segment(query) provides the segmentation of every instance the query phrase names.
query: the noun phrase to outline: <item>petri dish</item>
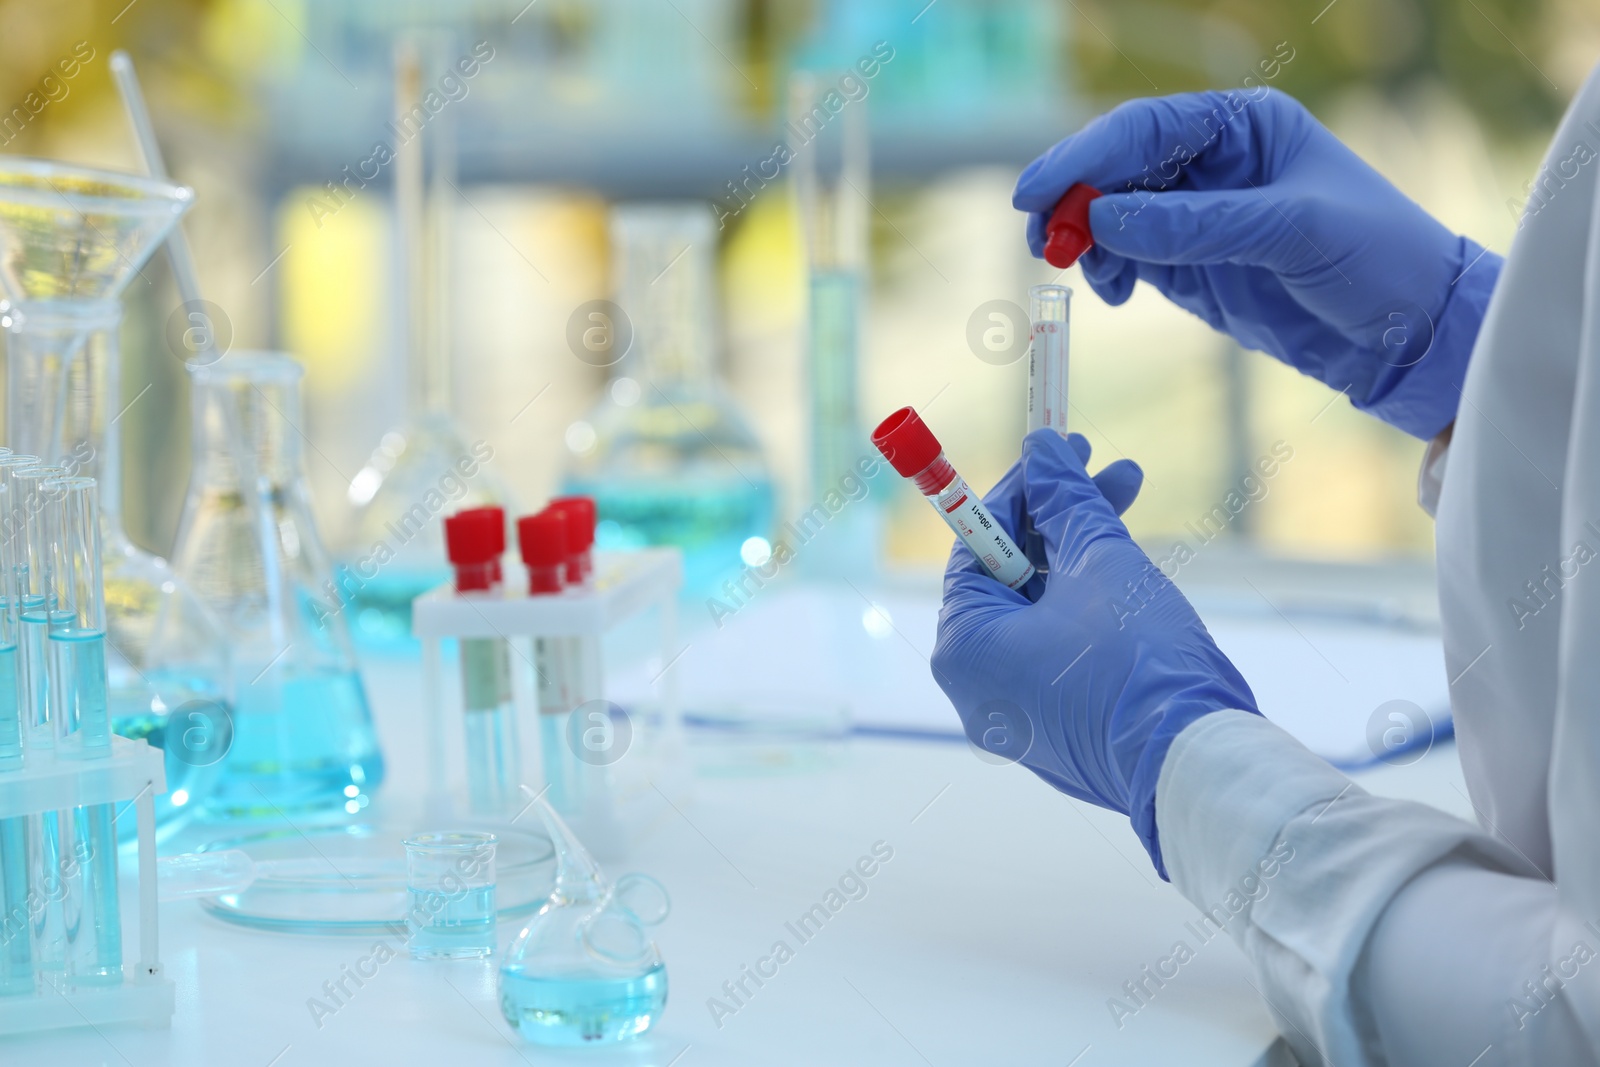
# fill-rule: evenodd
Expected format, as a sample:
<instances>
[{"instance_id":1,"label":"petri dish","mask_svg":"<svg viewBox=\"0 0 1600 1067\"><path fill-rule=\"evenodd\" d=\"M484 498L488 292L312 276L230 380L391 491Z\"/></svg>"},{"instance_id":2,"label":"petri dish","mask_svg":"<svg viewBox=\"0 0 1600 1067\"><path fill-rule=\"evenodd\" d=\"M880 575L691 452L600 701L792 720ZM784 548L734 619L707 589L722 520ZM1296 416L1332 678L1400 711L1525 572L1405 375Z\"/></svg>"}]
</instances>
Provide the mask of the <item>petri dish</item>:
<instances>
[{"instance_id":1,"label":"petri dish","mask_svg":"<svg viewBox=\"0 0 1600 1067\"><path fill-rule=\"evenodd\" d=\"M256 866L257 880L247 889L199 899L203 910L219 919L252 928L303 934L362 934L391 931L395 924L403 924L410 905L404 840L418 830L487 830L496 834L496 900L499 919L516 918L532 912L549 896L555 881L554 847L544 830L462 820L445 827L418 827L406 832L368 825L306 829L282 828L214 841L196 850L203 852L237 849L247 853Z\"/></svg>"}]
</instances>

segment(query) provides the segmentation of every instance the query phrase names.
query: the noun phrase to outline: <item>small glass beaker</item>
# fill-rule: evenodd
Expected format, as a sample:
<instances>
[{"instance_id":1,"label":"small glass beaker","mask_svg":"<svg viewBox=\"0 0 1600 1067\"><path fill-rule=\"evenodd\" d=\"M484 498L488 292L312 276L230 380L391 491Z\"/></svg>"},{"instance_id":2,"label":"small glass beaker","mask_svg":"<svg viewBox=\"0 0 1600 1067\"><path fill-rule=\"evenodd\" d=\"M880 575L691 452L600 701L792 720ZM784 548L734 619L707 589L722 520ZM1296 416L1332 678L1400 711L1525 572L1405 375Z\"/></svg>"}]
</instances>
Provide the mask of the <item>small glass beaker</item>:
<instances>
[{"instance_id":1,"label":"small glass beaker","mask_svg":"<svg viewBox=\"0 0 1600 1067\"><path fill-rule=\"evenodd\" d=\"M485 958L494 954L496 910L495 891L495 865L496 835L485 832L450 831L419 834L406 839L409 946L412 957L419 960Z\"/></svg>"}]
</instances>

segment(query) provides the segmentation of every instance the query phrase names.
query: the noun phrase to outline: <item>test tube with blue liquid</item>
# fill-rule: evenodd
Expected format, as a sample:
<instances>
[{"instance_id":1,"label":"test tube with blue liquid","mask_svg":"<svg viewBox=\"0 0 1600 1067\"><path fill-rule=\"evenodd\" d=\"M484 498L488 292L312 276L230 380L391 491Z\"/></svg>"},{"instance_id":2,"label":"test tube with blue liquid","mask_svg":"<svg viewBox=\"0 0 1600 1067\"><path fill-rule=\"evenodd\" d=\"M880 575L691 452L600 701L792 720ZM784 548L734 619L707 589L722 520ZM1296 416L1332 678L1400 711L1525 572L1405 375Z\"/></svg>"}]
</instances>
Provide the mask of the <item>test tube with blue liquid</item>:
<instances>
[{"instance_id":1,"label":"test tube with blue liquid","mask_svg":"<svg viewBox=\"0 0 1600 1067\"><path fill-rule=\"evenodd\" d=\"M481 814L505 814L517 800L521 776L520 745L512 687L509 644L505 638L462 638L460 646L469 800L472 811ZM505 550L505 516L498 506L469 509L444 520L447 553L454 571L456 593L499 593L502 583L501 557Z\"/></svg>"},{"instance_id":2,"label":"test tube with blue liquid","mask_svg":"<svg viewBox=\"0 0 1600 1067\"><path fill-rule=\"evenodd\" d=\"M599 847L613 846L616 829L611 801L614 790L612 745L617 742L610 707L603 704L602 652L600 636L589 632L560 639L565 651L565 666L570 711L565 736L569 768L576 782L576 793L582 805L581 818L592 843ZM593 588L594 572L593 551L597 522L597 505L592 497L568 496L553 499L548 507L565 515L566 558L562 576L567 590L577 593Z\"/></svg>"},{"instance_id":3,"label":"test tube with blue liquid","mask_svg":"<svg viewBox=\"0 0 1600 1067\"><path fill-rule=\"evenodd\" d=\"M47 513L47 483L69 475L63 467L35 463L9 468L7 482L12 498L7 524L14 545L13 576L17 597L18 697L24 747L28 759L54 759L55 738L50 719L48 633L53 615L59 610L52 582L52 533ZM29 816L29 883L39 905L28 911L32 959L36 972L47 979L65 974L68 966L69 917L75 929L81 912L82 872L74 853L74 817L71 811L51 811Z\"/></svg>"},{"instance_id":4,"label":"test tube with blue liquid","mask_svg":"<svg viewBox=\"0 0 1600 1067\"><path fill-rule=\"evenodd\" d=\"M410 955L419 960L485 958L494 954L496 914L495 834L479 832L422 833L404 841L407 852L407 877L410 905L408 916Z\"/></svg>"},{"instance_id":5,"label":"test tube with blue liquid","mask_svg":"<svg viewBox=\"0 0 1600 1067\"><path fill-rule=\"evenodd\" d=\"M30 819L26 815L0 819L0 995L30 994L35 988L28 912ZM14 561L18 540L11 535L12 495L8 474L11 464L0 467L0 603L0 775L20 770L25 762L16 672L18 622ZM12 460L8 449L0 461ZM24 464L32 457L22 457Z\"/></svg>"},{"instance_id":6,"label":"test tube with blue liquid","mask_svg":"<svg viewBox=\"0 0 1600 1067\"><path fill-rule=\"evenodd\" d=\"M567 739L571 713L576 704L571 647L564 637L535 637L533 642L540 731L540 751L547 801L559 811L575 814L581 802L581 787L575 756ZM528 577L529 596L559 595L567 585L568 543L568 514L559 507L547 507L544 511L518 519L518 544Z\"/></svg>"},{"instance_id":7,"label":"test tube with blue liquid","mask_svg":"<svg viewBox=\"0 0 1600 1067\"><path fill-rule=\"evenodd\" d=\"M90 477L53 478L43 485L43 513L49 537L47 556L49 598L58 606L51 612L47 639L50 713L57 759L92 761L111 757L112 741L105 643L106 624L96 481ZM81 985L119 984L123 976L114 804L104 803L80 807L71 813L71 845L81 879L80 912L68 916L68 970L71 982Z\"/></svg>"}]
</instances>

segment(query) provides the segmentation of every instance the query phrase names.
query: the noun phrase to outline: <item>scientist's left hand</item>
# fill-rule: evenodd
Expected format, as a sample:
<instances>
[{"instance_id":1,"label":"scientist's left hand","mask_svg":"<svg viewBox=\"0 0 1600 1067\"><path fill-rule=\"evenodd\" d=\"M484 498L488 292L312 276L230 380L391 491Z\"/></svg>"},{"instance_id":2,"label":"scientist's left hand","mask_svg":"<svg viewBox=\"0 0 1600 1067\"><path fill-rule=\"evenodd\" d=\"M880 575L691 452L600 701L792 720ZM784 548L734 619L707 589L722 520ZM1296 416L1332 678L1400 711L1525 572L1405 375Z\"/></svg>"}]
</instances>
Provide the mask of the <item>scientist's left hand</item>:
<instances>
[{"instance_id":1,"label":"scientist's left hand","mask_svg":"<svg viewBox=\"0 0 1600 1067\"><path fill-rule=\"evenodd\" d=\"M993 513L1015 538L1026 515L1043 538L1049 562L1048 580L1036 603L996 581L958 540L949 564L932 664L934 675L961 717L968 738L982 750L1023 764L1064 793L1129 815L1161 876L1166 876L1156 835L1155 796L1157 780L1170 743L1190 722L1222 708L1259 711L1246 681L1216 645L1187 600L1135 544L1118 516L1138 489L1137 467L1121 460L1091 480L1085 468L1090 448L1084 438L1047 429L1027 435L1021 461L985 499Z\"/></svg>"}]
</instances>

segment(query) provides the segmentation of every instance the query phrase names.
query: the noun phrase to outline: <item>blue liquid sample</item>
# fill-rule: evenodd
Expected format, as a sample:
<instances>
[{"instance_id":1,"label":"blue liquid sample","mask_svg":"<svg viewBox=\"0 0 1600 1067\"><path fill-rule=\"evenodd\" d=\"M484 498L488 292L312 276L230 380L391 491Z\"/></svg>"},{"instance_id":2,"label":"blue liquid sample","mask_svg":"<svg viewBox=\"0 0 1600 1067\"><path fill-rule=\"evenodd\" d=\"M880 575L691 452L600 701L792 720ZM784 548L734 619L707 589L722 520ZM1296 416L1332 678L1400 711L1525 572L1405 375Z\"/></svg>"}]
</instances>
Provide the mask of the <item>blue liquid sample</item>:
<instances>
[{"instance_id":1,"label":"blue liquid sample","mask_svg":"<svg viewBox=\"0 0 1600 1067\"><path fill-rule=\"evenodd\" d=\"M177 672L147 671L142 679L135 674L125 686L113 684L110 696L113 732L134 740L144 740L163 751L167 791L154 799L158 842L166 839L203 805L222 777L224 755L232 737L215 735L229 729L234 711L210 682ZM125 818L118 824L124 838L134 840L133 820Z\"/></svg>"},{"instance_id":2,"label":"blue liquid sample","mask_svg":"<svg viewBox=\"0 0 1600 1067\"><path fill-rule=\"evenodd\" d=\"M207 813L223 816L272 818L340 811L353 814L368 804L370 793L383 779L384 769L360 677L353 670L314 670L299 672L267 672L255 682L241 681L235 706L233 744L224 761L222 777L206 806Z\"/></svg>"},{"instance_id":3,"label":"blue liquid sample","mask_svg":"<svg viewBox=\"0 0 1600 1067\"><path fill-rule=\"evenodd\" d=\"M63 758L99 758L109 756L111 744L111 727L103 631L82 629L58 630L48 633L48 647L54 672L50 678L63 686L63 692L51 694L51 714L62 720L51 725L57 736L58 754Z\"/></svg>"},{"instance_id":4,"label":"blue liquid sample","mask_svg":"<svg viewBox=\"0 0 1600 1067\"><path fill-rule=\"evenodd\" d=\"M500 813L520 807L518 789L521 780L520 747L515 709L512 699L509 643L502 639L465 639L460 642L468 785L471 810L482 815Z\"/></svg>"},{"instance_id":5,"label":"blue liquid sample","mask_svg":"<svg viewBox=\"0 0 1600 1067\"><path fill-rule=\"evenodd\" d=\"M410 889L410 910L407 915L411 925L409 944L411 955L418 959L484 958L494 953L496 912L495 887L491 885L449 893L431 889Z\"/></svg>"},{"instance_id":6,"label":"blue liquid sample","mask_svg":"<svg viewBox=\"0 0 1600 1067\"><path fill-rule=\"evenodd\" d=\"M565 814L575 814L579 805L574 757L569 747L568 730L570 712L553 714L541 711L538 717L540 728L540 748L545 787L544 798L556 810Z\"/></svg>"},{"instance_id":7,"label":"blue liquid sample","mask_svg":"<svg viewBox=\"0 0 1600 1067\"><path fill-rule=\"evenodd\" d=\"M0 995L32 993L35 987L34 982L29 914L29 816L18 816L0 820Z\"/></svg>"},{"instance_id":8,"label":"blue liquid sample","mask_svg":"<svg viewBox=\"0 0 1600 1067\"><path fill-rule=\"evenodd\" d=\"M0 995L31 993L34 989L31 943L28 915L29 816L17 816L0 820ZM16 671L17 647L13 644L0 647L0 771L15 770L22 766L21 725L17 700Z\"/></svg>"},{"instance_id":9,"label":"blue liquid sample","mask_svg":"<svg viewBox=\"0 0 1600 1067\"><path fill-rule=\"evenodd\" d=\"M666 1004L668 988L665 966L660 963L641 974L628 978L598 977L589 974L561 975L532 975L524 965L512 965L500 969L500 1005L506 1020L524 1037L537 1044L568 1047L627 1040L645 1032L658 1020Z\"/></svg>"},{"instance_id":10,"label":"blue liquid sample","mask_svg":"<svg viewBox=\"0 0 1600 1067\"><path fill-rule=\"evenodd\" d=\"M35 748L53 748L55 740L49 717L49 672L47 638L52 614L59 619L71 618L67 613L45 611L41 605L24 611L20 615L21 682L19 691L23 698L21 709L23 727L29 746ZM42 598L30 597L29 599L42 602Z\"/></svg>"},{"instance_id":11,"label":"blue liquid sample","mask_svg":"<svg viewBox=\"0 0 1600 1067\"><path fill-rule=\"evenodd\" d=\"M31 950L36 968L41 972L65 973L67 961L67 902L70 895L76 903L79 871L71 850L72 831L70 811L52 811L24 817L30 820L30 879L39 900L38 906L29 910Z\"/></svg>"},{"instance_id":12,"label":"blue liquid sample","mask_svg":"<svg viewBox=\"0 0 1600 1067\"><path fill-rule=\"evenodd\" d=\"M76 929L69 923L70 954L69 969L73 983L84 985L113 985L122 981L121 921L118 894L114 804L77 808L74 813L75 851L81 866L82 913Z\"/></svg>"},{"instance_id":13,"label":"blue liquid sample","mask_svg":"<svg viewBox=\"0 0 1600 1067\"><path fill-rule=\"evenodd\" d=\"M16 676L18 652L16 644L0 645L0 771L17 770L23 765L22 725L17 698L18 689Z\"/></svg>"}]
</instances>

